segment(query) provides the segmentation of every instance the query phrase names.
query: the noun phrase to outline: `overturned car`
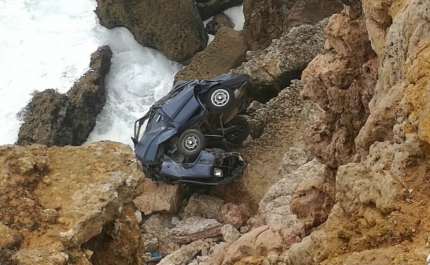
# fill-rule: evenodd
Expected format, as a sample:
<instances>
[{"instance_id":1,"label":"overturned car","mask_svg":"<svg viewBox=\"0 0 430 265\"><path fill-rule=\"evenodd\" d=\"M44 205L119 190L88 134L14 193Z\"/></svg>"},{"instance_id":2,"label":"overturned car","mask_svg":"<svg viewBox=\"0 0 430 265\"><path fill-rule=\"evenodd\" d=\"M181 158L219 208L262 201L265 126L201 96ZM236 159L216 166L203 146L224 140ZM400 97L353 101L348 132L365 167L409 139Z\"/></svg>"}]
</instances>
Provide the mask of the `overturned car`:
<instances>
[{"instance_id":1,"label":"overturned car","mask_svg":"<svg viewBox=\"0 0 430 265\"><path fill-rule=\"evenodd\" d=\"M247 102L247 90L250 85L248 76L244 74L239 75L223 74L211 80L178 81L170 92L151 106L146 114L135 122L133 141L135 154L142 164L145 171L152 179L175 183L210 185L224 184L240 176L247 165L239 153L231 151L231 144L236 144L245 140L249 134L249 125L245 119L236 115L243 110ZM147 122L144 131L141 127Z\"/></svg>"}]
</instances>

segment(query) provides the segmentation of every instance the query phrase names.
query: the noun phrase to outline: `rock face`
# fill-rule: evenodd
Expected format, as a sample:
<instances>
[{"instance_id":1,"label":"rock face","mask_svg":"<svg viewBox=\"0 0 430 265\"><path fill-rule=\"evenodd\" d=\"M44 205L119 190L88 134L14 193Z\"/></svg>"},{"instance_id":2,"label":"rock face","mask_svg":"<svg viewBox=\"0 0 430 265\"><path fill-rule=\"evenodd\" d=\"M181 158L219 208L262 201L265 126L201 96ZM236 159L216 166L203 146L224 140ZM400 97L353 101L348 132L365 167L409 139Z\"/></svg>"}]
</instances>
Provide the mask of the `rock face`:
<instances>
[{"instance_id":1,"label":"rock face","mask_svg":"<svg viewBox=\"0 0 430 265\"><path fill-rule=\"evenodd\" d=\"M207 79L213 78L221 74L229 72L233 68L239 66L245 59L245 55L247 50L247 46L241 33L231 28L223 27L218 30L214 40L210 43L206 49L195 56L190 63L178 72L175 77L176 80Z\"/></svg>"},{"instance_id":2,"label":"rock face","mask_svg":"<svg viewBox=\"0 0 430 265\"><path fill-rule=\"evenodd\" d=\"M304 148L304 133L317 119L321 110L315 103L301 98L300 93L303 88L300 82L293 82L293 85L281 91L277 97L272 99L262 108L256 111L254 117L265 124L264 131L260 137L249 142L239 150L248 164L247 168L242 176L230 185L216 187L212 189L212 193L225 200L233 203L246 205L252 215L258 208L258 204L271 186L282 177L278 174L280 162L291 147Z\"/></svg>"},{"instance_id":3,"label":"rock face","mask_svg":"<svg viewBox=\"0 0 430 265\"><path fill-rule=\"evenodd\" d=\"M63 264L70 262L84 264L97 264L97 250L95 238L119 217L118 222L124 224L116 229L111 240L112 244L123 244L115 241L121 237L115 235L126 233L127 227L120 216L127 211L125 205L130 203L136 191L140 189L143 174L129 147L121 144L109 142L103 142L79 147L50 147L35 145L24 147L8 145L0 147L1 172L0 191L0 218L3 224L0 228L2 232L2 248L11 250L12 258L20 264ZM138 263L140 253L134 248L130 248L127 253L111 253L110 258L119 262L127 254L129 260ZM128 219L129 227L137 227L137 222ZM140 233L134 233L136 245L140 240Z\"/></svg>"},{"instance_id":4,"label":"rock face","mask_svg":"<svg viewBox=\"0 0 430 265\"><path fill-rule=\"evenodd\" d=\"M273 41L271 46L262 51L252 52L247 54L247 62L233 71L235 73L245 73L250 75L253 86L253 94L267 97L268 94L275 95L282 89L289 85L292 79L299 79L302 71L317 54L322 53L325 40L323 30L327 23L327 19L315 25L304 25L294 29L285 36Z\"/></svg>"},{"instance_id":5,"label":"rock face","mask_svg":"<svg viewBox=\"0 0 430 265\"><path fill-rule=\"evenodd\" d=\"M97 0L97 7L95 11L100 20L100 24L108 28L121 27L125 27L129 29L137 41L143 45L157 49L169 59L185 64L198 52L204 49L207 44L208 37L205 31L204 26L193 1L185 0L151 0L145 1L133 0L129 1L115 0Z\"/></svg>"},{"instance_id":6,"label":"rock face","mask_svg":"<svg viewBox=\"0 0 430 265\"><path fill-rule=\"evenodd\" d=\"M57 92L51 89L35 94L32 100L26 107L24 111L24 122L20 128L17 143L21 145L37 143L49 146L82 145L87 139L89 134L93 129L95 125L97 115L101 112L106 100L105 77L110 69L112 53L109 47L102 47L91 56L90 69L84 76L80 78L66 95Z\"/></svg>"},{"instance_id":7,"label":"rock face","mask_svg":"<svg viewBox=\"0 0 430 265\"><path fill-rule=\"evenodd\" d=\"M195 2L202 20L205 20L220 13L225 10L231 7L241 5L243 2L243 0L197 0Z\"/></svg>"},{"instance_id":8,"label":"rock face","mask_svg":"<svg viewBox=\"0 0 430 265\"><path fill-rule=\"evenodd\" d=\"M330 167L335 168L348 162L353 161L356 148L354 140L369 115L369 102L373 96L377 78L377 58L371 47L365 24L365 15L353 20L347 13L343 13L332 16L326 29L327 39L326 48L330 48L332 52L319 55L310 63L303 73L302 80L304 87L303 96L317 103L324 110L318 122L314 124L307 140L309 150Z\"/></svg>"},{"instance_id":9,"label":"rock face","mask_svg":"<svg viewBox=\"0 0 430 265\"><path fill-rule=\"evenodd\" d=\"M289 0L285 1L279 0L252 0L244 2L244 13L245 17L244 32L245 37L251 50L259 50L264 49L270 45L273 39L277 39L288 33L291 28L307 24L315 24L327 17L342 10L342 2L339 0L326 0L322 1L314 0Z\"/></svg>"}]
</instances>

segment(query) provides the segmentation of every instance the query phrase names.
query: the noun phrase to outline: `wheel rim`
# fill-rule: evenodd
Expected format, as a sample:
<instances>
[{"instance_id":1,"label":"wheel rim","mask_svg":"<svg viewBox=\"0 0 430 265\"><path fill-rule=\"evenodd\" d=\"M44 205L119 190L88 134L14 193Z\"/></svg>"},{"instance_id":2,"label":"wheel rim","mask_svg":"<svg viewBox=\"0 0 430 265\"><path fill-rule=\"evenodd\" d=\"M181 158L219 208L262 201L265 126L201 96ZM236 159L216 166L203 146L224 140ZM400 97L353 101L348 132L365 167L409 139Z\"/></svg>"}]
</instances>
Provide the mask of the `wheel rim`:
<instances>
[{"instance_id":1,"label":"wheel rim","mask_svg":"<svg viewBox=\"0 0 430 265\"><path fill-rule=\"evenodd\" d=\"M230 96L227 90L223 89L217 89L211 96L211 102L214 106L218 107L222 107L226 105L229 101L230 100Z\"/></svg>"},{"instance_id":2,"label":"wheel rim","mask_svg":"<svg viewBox=\"0 0 430 265\"><path fill-rule=\"evenodd\" d=\"M199 144L199 140L197 135L193 134L187 135L184 139L182 144L185 150L189 152L192 152L196 150Z\"/></svg>"}]
</instances>

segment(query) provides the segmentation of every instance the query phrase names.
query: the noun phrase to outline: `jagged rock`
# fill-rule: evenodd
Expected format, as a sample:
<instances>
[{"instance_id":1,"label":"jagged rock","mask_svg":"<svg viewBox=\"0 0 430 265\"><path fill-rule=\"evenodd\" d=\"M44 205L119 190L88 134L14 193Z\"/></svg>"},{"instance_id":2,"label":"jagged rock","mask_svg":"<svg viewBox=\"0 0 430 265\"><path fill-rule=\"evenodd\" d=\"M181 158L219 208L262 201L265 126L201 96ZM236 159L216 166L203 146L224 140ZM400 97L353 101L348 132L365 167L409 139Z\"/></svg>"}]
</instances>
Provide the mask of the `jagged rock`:
<instances>
[{"instance_id":1,"label":"jagged rock","mask_svg":"<svg viewBox=\"0 0 430 265\"><path fill-rule=\"evenodd\" d=\"M288 33L291 28L307 24L315 24L327 17L342 10L342 2L339 0L327 0L321 1L315 0L311 1L307 0L288 0L284 1L278 0L252 0L244 2L244 13L245 19L244 30L244 34L251 50L259 50L264 49L270 45L273 39L277 39Z\"/></svg>"},{"instance_id":2,"label":"jagged rock","mask_svg":"<svg viewBox=\"0 0 430 265\"><path fill-rule=\"evenodd\" d=\"M193 216L197 216L208 219L218 219L218 213L225 201L217 197L203 194L194 193L190 198L187 205L184 210L180 216L184 219Z\"/></svg>"},{"instance_id":3,"label":"jagged rock","mask_svg":"<svg viewBox=\"0 0 430 265\"><path fill-rule=\"evenodd\" d=\"M157 252L158 250L158 238L154 237L150 234L142 234L142 237L145 251L150 253Z\"/></svg>"},{"instance_id":4,"label":"jagged rock","mask_svg":"<svg viewBox=\"0 0 430 265\"><path fill-rule=\"evenodd\" d=\"M207 44L208 37L205 31L204 26L193 1L185 0L151 0L143 1L133 0L129 1L117 0L97 0L97 6L95 12L99 18L100 24L110 29L116 27L125 27L129 29L136 39L141 44L158 50L165 55L168 59L182 63L187 63L198 52L204 49Z\"/></svg>"},{"instance_id":5,"label":"jagged rock","mask_svg":"<svg viewBox=\"0 0 430 265\"><path fill-rule=\"evenodd\" d=\"M321 115L319 121L313 125L306 140L309 150L323 162L334 168L347 163L353 161L356 148L354 140L369 115L369 102L373 96L377 75L377 58L372 50L366 29L364 16L354 20L343 13L332 16L326 29L327 39L326 46L332 48L334 52L317 56L303 72L302 79L305 88L302 94L305 98L309 98L318 104L324 111Z\"/></svg>"},{"instance_id":6,"label":"jagged rock","mask_svg":"<svg viewBox=\"0 0 430 265\"><path fill-rule=\"evenodd\" d=\"M206 1L195 1L200 14L202 20L205 20L220 13L225 10L231 7L237 6L242 4L244 0L208 0Z\"/></svg>"},{"instance_id":7,"label":"jagged rock","mask_svg":"<svg viewBox=\"0 0 430 265\"><path fill-rule=\"evenodd\" d=\"M211 193L227 201L238 204L243 204L249 209L251 214L256 212L260 201L266 193L269 188L282 177L278 175L279 165L284 155L291 147L304 148L304 133L317 119L321 110L315 103L301 98L300 94L302 87L300 82L294 82L291 86L281 91L278 96L266 103L266 107L256 111L250 116L257 117L266 124L263 133L260 137L253 140L243 147L239 149L248 165L243 175L234 182L229 185L219 186L212 188Z\"/></svg>"},{"instance_id":8,"label":"jagged rock","mask_svg":"<svg viewBox=\"0 0 430 265\"><path fill-rule=\"evenodd\" d=\"M173 185L162 183L156 183L148 179L144 180L143 190L142 194L137 197L133 200L134 205L142 212L146 215L156 212L166 211L170 213L177 213L183 199L187 192L187 188L183 186L177 185Z\"/></svg>"},{"instance_id":9,"label":"jagged rock","mask_svg":"<svg viewBox=\"0 0 430 265\"><path fill-rule=\"evenodd\" d=\"M224 241L228 243L231 243L237 240L240 236L240 232L233 226L229 224L225 224L221 229L221 231Z\"/></svg>"},{"instance_id":10,"label":"jagged rock","mask_svg":"<svg viewBox=\"0 0 430 265\"><path fill-rule=\"evenodd\" d=\"M280 180L270 188L260 203L260 211L266 222L269 226L280 225L286 225L290 227L301 226L303 225L297 216L291 210L290 203L293 195L302 181L316 179L324 180L327 176L328 173L326 167L314 159L310 162L305 164L293 172L282 176Z\"/></svg>"},{"instance_id":11,"label":"jagged rock","mask_svg":"<svg viewBox=\"0 0 430 265\"><path fill-rule=\"evenodd\" d=\"M176 250L176 246L173 246L173 251L172 250L172 246L168 245L171 241L167 234L170 229L175 226L171 223L171 216L169 215L158 213L150 215L149 219L144 222L142 226L143 230L147 233L158 239L158 248L159 252L165 255Z\"/></svg>"},{"instance_id":12,"label":"jagged rock","mask_svg":"<svg viewBox=\"0 0 430 265\"><path fill-rule=\"evenodd\" d=\"M140 187L143 177L141 166L135 159L130 147L122 144L106 141L79 147L48 147L40 145L32 145L23 147L11 145L0 147L0 162L3 166L0 170L0 219L7 223L8 227L22 236L22 243L13 258L22 264L64 264L73 260L84 262L86 259L80 247L99 234L110 223L120 216L123 210L123 205L130 203L136 192ZM2 238L7 239L6 235L2 233ZM140 232L137 235L140 241Z\"/></svg>"},{"instance_id":13,"label":"jagged rock","mask_svg":"<svg viewBox=\"0 0 430 265\"><path fill-rule=\"evenodd\" d=\"M249 217L249 215L247 209L242 205L238 205L231 203L225 203L220 209L218 215L218 220L223 223L225 224L229 224L236 228L240 227L246 222Z\"/></svg>"},{"instance_id":14,"label":"jagged rock","mask_svg":"<svg viewBox=\"0 0 430 265\"><path fill-rule=\"evenodd\" d=\"M182 246L180 249L170 254L161 260L158 264L159 265L178 265L189 264L189 263L197 254L204 247L205 243L203 240L199 240L191 243L187 245Z\"/></svg>"},{"instance_id":15,"label":"jagged rock","mask_svg":"<svg viewBox=\"0 0 430 265\"><path fill-rule=\"evenodd\" d=\"M302 71L316 55L324 52L324 48L325 37L322 30L327 24L327 19L320 22L314 26L310 25L304 25L293 29L285 36L273 41L271 45L264 50L255 52L248 52L246 60L249 60L233 71L233 73L245 73L249 75L253 85L253 89L251 91L256 97L261 96L266 96L270 94L276 95L279 91L289 85L292 79L299 79Z\"/></svg>"},{"instance_id":16,"label":"jagged rock","mask_svg":"<svg viewBox=\"0 0 430 265\"><path fill-rule=\"evenodd\" d=\"M280 164L278 174L283 175L285 175L291 173L306 163L310 161L309 154L304 149L295 147L290 147L283 157Z\"/></svg>"},{"instance_id":17,"label":"jagged rock","mask_svg":"<svg viewBox=\"0 0 430 265\"><path fill-rule=\"evenodd\" d=\"M211 21L207 23L206 28L207 33L210 34L215 35L218 30L222 27L234 28L234 24L228 16L223 13L220 13L215 16L214 17Z\"/></svg>"},{"instance_id":18,"label":"jagged rock","mask_svg":"<svg viewBox=\"0 0 430 265\"><path fill-rule=\"evenodd\" d=\"M239 238L238 240L227 246L221 251L213 255L207 264L234 264L243 258L249 256L253 256L255 257L279 254L286 250L293 244L300 241L304 234L303 227L289 228L285 226L279 226L273 227L263 226L258 228L257 228Z\"/></svg>"},{"instance_id":19,"label":"jagged rock","mask_svg":"<svg viewBox=\"0 0 430 265\"><path fill-rule=\"evenodd\" d=\"M84 244L83 243L83 248L90 249L94 252L90 259L93 264L105 264L109 261L115 261L115 264L122 265L133 264L142 265L142 256L145 250L141 235L140 228L134 214L133 209L130 205L126 205L123 209L120 216L118 218L104 226L102 233L93 238Z\"/></svg>"},{"instance_id":20,"label":"jagged rock","mask_svg":"<svg viewBox=\"0 0 430 265\"><path fill-rule=\"evenodd\" d=\"M18 232L11 229L9 227L2 223L0 223L0 233L2 236L0 239L0 249L8 249L14 247L18 247L22 241L22 237Z\"/></svg>"},{"instance_id":21,"label":"jagged rock","mask_svg":"<svg viewBox=\"0 0 430 265\"><path fill-rule=\"evenodd\" d=\"M101 111L104 106L106 100L105 89L105 77L110 69L112 53L109 47L105 46L100 48L91 56L90 69L87 73L76 82L66 95L61 94L52 89L49 89L35 94L30 102L25 108L23 113L24 121L19 130L17 144L23 145L37 143L49 146L81 145L87 140L88 136L95 126L97 116Z\"/></svg>"},{"instance_id":22,"label":"jagged rock","mask_svg":"<svg viewBox=\"0 0 430 265\"><path fill-rule=\"evenodd\" d=\"M220 230L223 225L214 219L206 219L199 217L194 216L185 219L180 222L172 229L168 233L170 238L175 241L181 243L187 243L192 242L196 240L203 239L211 237L215 237L221 234Z\"/></svg>"},{"instance_id":23,"label":"jagged rock","mask_svg":"<svg viewBox=\"0 0 430 265\"><path fill-rule=\"evenodd\" d=\"M241 33L236 31L232 28L222 27L217 32L214 39L205 50L199 53L192 59L190 63L178 72L175 77L175 80L209 79L213 78L221 74L229 72L233 68L239 66L245 59L245 55L247 50L247 46Z\"/></svg>"}]
</instances>

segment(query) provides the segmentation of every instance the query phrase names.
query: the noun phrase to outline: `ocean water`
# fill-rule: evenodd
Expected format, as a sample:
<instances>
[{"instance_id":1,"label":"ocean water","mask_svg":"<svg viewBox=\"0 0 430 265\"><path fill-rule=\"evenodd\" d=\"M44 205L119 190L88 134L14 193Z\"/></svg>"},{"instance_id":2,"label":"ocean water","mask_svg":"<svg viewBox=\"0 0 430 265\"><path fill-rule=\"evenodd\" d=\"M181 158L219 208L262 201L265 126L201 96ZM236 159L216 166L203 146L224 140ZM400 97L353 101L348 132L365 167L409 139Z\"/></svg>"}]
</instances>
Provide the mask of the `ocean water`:
<instances>
[{"instance_id":1,"label":"ocean water","mask_svg":"<svg viewBox=\"0 0 430 265\"><path fill-rule=\"evenodd\" d=\"M19 113L31 99L33 92L53 88L64 94L88 69L91 54L100 46L109 45L113 52L111 71L107 77L107 102L102 112L97 118L97 123L87 142L110 140L131 144L130 136L132 136L134 121L143 115L152 103L170 90L174 75L183 65L167 60L159 51L143 47L136 42L128 30L124 28L106 29L100 25L94 12L97 3L92 0L43 0L0 0L0 145L12 144L16 141L20 124ZM242 7L235 7L226 11L236 24L235 29L240 30L243 26Z\"/></svg>"}]
</instances>

